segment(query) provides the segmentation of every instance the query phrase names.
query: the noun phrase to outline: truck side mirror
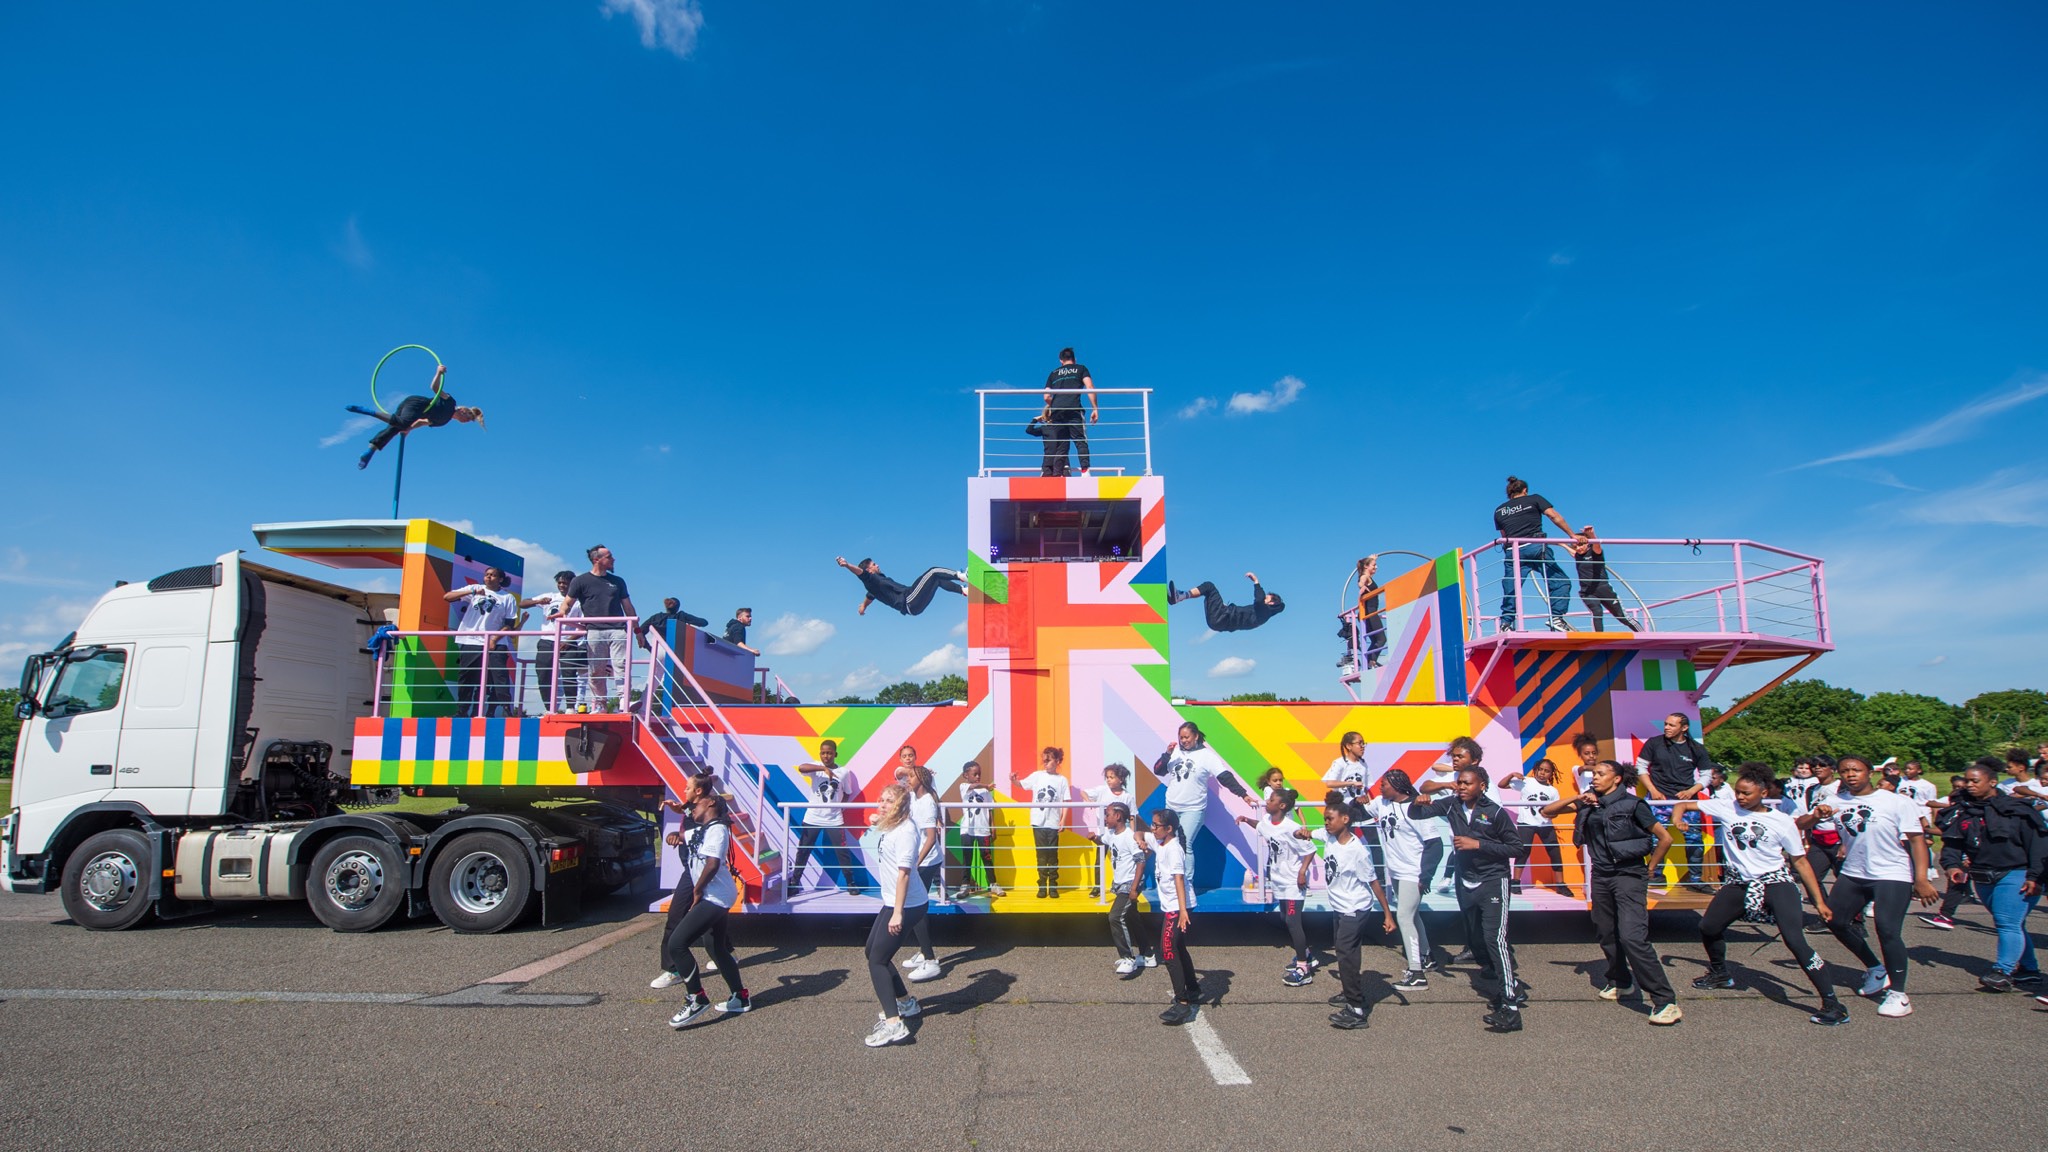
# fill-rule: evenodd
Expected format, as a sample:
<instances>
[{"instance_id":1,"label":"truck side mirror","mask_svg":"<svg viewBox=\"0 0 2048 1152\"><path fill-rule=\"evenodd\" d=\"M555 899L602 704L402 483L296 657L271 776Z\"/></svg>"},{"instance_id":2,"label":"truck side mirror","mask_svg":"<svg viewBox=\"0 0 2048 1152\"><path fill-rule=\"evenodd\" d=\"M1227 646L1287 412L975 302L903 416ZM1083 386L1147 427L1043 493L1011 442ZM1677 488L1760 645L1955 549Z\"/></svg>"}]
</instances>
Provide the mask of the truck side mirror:
<instances>
[{"instance_id":1,"label":"truck side mirror","mask_svg":"<svg viewBox=\"0 0 2048 1152\"><path fill-rule=\"evenodd\" d=\"M36 704L33 698L28 696L23 696L18 701L15 708L15 716L17 720L24 721L32 719L36 710Z\"/></svg>"}]
</instances>

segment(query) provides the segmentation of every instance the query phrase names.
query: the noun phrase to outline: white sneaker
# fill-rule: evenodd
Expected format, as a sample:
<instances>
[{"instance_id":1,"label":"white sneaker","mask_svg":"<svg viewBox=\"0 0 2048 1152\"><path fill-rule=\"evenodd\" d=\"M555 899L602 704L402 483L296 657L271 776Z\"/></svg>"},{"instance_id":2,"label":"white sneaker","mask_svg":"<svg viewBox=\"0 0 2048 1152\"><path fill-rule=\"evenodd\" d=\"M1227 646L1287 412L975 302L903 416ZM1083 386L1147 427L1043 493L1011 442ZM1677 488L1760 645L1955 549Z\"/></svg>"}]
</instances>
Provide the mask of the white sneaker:
<instances>
[{"instance_id":1,"label":"white sneaker","mask_svg":"<svg viewBox=\"0 0 2048 1152\"><path fill-rule=\"evenodd\" d=\"M899 963L905 970L917 968L928 961L921 953L914 952ZM934 957L931 962L936 962Z\"/></svg>"},{"instance_id":2,"label":"white sneaker","mask_svg":"<svg viewBox=\"0 0 2048 1152\"><path fill-rule=\"evenodd\" d=\"M718 1012L728 1014L742 1014L751 1010L751 1000L745 993L730 996L727 1000L715 1005Z\"/></svg>"},{"instance_id":3,"label":"white sneaker","mask_svg":"<svg viewBox=\"0 0 2048 1152\"><path fill-rule=\"evenodd\" d=\"M1867 998L1873 998L1887 991L1892 986L1887 970L1881 965L1868 970L1858 994Z\"/></svg>"},{"instance_id":4,"label":"white sneaker","mask_svg":"<svg viewBox=\"0 0 2048 1152\"><path fill-rule=\"evenodd\" d=\"M674 1029L680 1029L710 1008L710 1002L705 998L689 997L681 1009L670 1018L669 1026Z\"/></svg>"},{"instance_id":5,"label":"white sneaker","mask_svg":"<svg viewBox=\"0 0 2048 1152\"><path fill-rule=\"evenodd\" d=\"M1877 1010L1880 1016L1896 1018L1910 1015L1913 1010L1909 999L1906 994L1894 990L1886 992Z\"/></svg>"},{"instance_id":6,"label":"white sneaker","mask_svg":"<svg viewBox=\"0 0 2048 1152\"><path fill-rule=\"evenodd\" d=\"M680 983L682 979L681 974L670 971L665 971L649 982L650 989L665 989Z\"/></svg>"},{"instance_id":7,"label":"white sneaker","mask_svg":"<svg viewBox=\"0 0 2048 1152\"><path fill-rule=\"evenodd\" d=\"M1134 958L1119 958L1115 963L1114 970L1118 975L1129 975L1138 970L1139 964Z\"/></svg>"},{"instance_id":8,"label":"white sneaker","mask_svg":"<svg viewBox=\"0 0 2048 1152\"><path fill-rule=\"evenodd\" d=\"M1152 954L1147 954L1142 957L1141 963L1143 967L1147 969L1156 968L1158 963L1157 955Z\"/></svg>"},{"instance_id":9,"label":"white sneaker","mask_svg":"<svg viewBox=\"0 0 2048 1152\"><path fill-rule=\"evenodd\" d=\"M1559 632L1570 632L1570 626L1564 617L1560 616L1553 616L1547 622L1547 626L1550 631Z\"/></svg>"},{"instance_id":10,"label":"white sneaker","mask_svg":"<svg viewBox=\"0 0 2048 1152\"><path fill-rule=\"evenodd\" d=\"M909 1038L909 1029L900 1019L893 1020L883 1017L863 1041L867 1047L876 1048L887 1046Z\"/></svg>"},{"instance_id":11,"label":"white sneaker","mask_svg":"<svg viewBox=\"0 0 2048 1152\"><path fill-rule=\"evenodd\" d=\"M904 997L897 1000L898 1016L904 1018L916 1017L921 1014L921 1006L915 997Z\"/></svg>"},{"instance_id":12,"label":"white sneaker","mask_svg":"<svg viewBox=\"0 0 2048 1152\"><path fill-rule=\"evenodd\" d=\"M942 969L935 959L928 959L906 972L906 978L912 982L925 982L937 979L942 975Z\"/></svg>"}]
</instances>

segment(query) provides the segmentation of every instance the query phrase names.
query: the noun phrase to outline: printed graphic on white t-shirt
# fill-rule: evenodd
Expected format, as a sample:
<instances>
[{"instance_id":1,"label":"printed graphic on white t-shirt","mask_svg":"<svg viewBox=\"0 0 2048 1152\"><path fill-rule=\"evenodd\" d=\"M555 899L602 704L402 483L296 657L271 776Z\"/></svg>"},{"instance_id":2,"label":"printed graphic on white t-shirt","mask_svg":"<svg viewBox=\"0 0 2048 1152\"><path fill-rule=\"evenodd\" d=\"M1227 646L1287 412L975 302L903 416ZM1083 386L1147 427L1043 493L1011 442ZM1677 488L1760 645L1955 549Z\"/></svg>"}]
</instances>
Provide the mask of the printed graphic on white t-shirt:
<instances>
[{"instance_id":1,"label":"printed graphic on white t-shirt","mask_svg":"<svg viewBox=\"0 0 2048 1152\"><path fill-rule=\"evenodd\" d=\"M1283 817L1277 824L1268 817L1256 821L1253 829L1266 841L1266 882L1275 900L1299 900L1305 897L1300 881L1303 859L1314 853L1314 842L1296 836L1302 826L1291 818Z\"/></svg>"},{"instance_id":2,"label":"printed graphic on white t-shirt","mask_svg":"<svg viewBox=\"0 0 2048 1152\"><path fill-rule=\"evenodd\" d=\"M1374 798L1365 806L1369 818L1376 824L1388 874L1395 881L1420 882L1422 859L1427 840L1421 826L1429 821L1413 821L1407 814L1408 804L1383 796Z\"/></svg>"},{"instance_id":3,"label":"printed graphic on white t-shirt","mask_svg":"<svg viewBox=\"0 0 2048 1152\"><path fill-rule=\"evenodd\" d=\"M965 785L960 792L961 808L959 828L962 835L979 838L991 835L991 820L993 792L984 786Z\"/></svg>"},{"instance_id":4,"label":"printed graphic on white t-shirt","mask_svg":"<svg viewBox=\"0 0 2048 1152\"><path fill-rule=\"evenodd\" d=\"M1041 770L1028 775L1018 783L1031 791L1031 802L1035 805L1031 811L1031 821L1034 828L1060 828L1065 825L1066 809L1054 806L1069 800L1071 793L1071 784L1064 776Z\"/></svg>"},{"instance_id":5,"label":"printed graphic on white t-shirt","mask_svg":"<svg viewBox=\"0 0 2048 1152\"><path fill-rule=\"evenodd\" d=\"M832 804L843 802L850 792L848 777L825 769L806 774L805 780L812 799L819 804ZM844 825L843 810L835 807L810 807L805 809L803 824L814 827L840 827Z\"/></svg>"},{"instance_id":6,"label":"printed graphic on white t-shirt","mask_svg":"<svg viewBox=\"0 0 2048 1152\"><path fill-rule=\"evenodd\" d=\"M1187 877L1186 853L1180 846L1177 837L1169 836L1162 840L1155 837L1153 850L1155 875L1162 911L1173 914L1182 910L1173 876ZM1193 902L1192 879L1186 881L1190 906Z\"/></svg>"},{"instance_id":7,"label":"printed graphic on white t-shirt","mask_svg":"<svg viewBox=\"0 0 2048 1152\"><path fill-rule=\"evenodd\" d=\"M1325 845L1325 866L1327 878L1327 895L1332 911L1342 914L1356 914L1369 910L1375 906L1370 887L1377 878L1370 846L1354 832L1345 840L1334 839L1319 830L1315 834Z\"/></svg>"},{"instance_id":8,"label":"printed graphic on white t-shirt","mask_svg":"<svg viewBox=\"0 0 2048 1152\"><path fill-rule=\"evenodd\" d=\"M899 872L907 872L904 907L914 907L928 903L928 891L918 875L915 860L921 834L913 822L906 819L886 831L871 830L865 842L870 863L870 870L880 887L884 906L894 908Z\"/></svg>"},{"instance_id":9,"label":"printed graphic on white t-shirt","mask_svg":"<svg viewBox=\"0 0 2048 1152\"><path fill-rule=\"evenodd\" d=\"M1102 832L1100 841L1109 860L1112 886L1119 887L1133 883L1137 874L1137 861L1142 854L1133 829L1128 823L1121 832Z\"/></svg>"},{"instance_id":10,"label":"printed graphic on white t-shirt","mask_svg":"<svg viewBox=\"0 0 2048 1152\"><path fill-rule=\"evenodd\" d=\"M685 884L694 886L707 864L715 864L716 870L702 891L702 900L729 909L737 896L736 886L728 862L731 840L726 824L715 822L690 828L685 835L687 854Z\"/></svg>"},{"instance_id":11,"label":"printed graphic on white t-shirt","mask_svg":"<svg viewBox=\"0 0 2048 1152\"><path fill-rule=\"evenodd\" d=\"M1699 811L1717 822L1716 837L1724 855L1740 877L1753 879L1788 867L1787 857L1804 856L1805 847L1797 826L1789 814L1771 809L1749 811L1730 801L1707 798L1698 802Z\"/></svg>"},{"instance_id":12,"label":"printed graphic on white t-shirt","mask_svg":"<svg viewBox=\"0 0 2048 1152\"><path fill-rule=\"evenodd\" d=\"M1911 882L1914 878L1909 854L1901 839L1907 833L1919 833L1919 806L1909 799L1880 788L1860 797L1836 791L1824 794L1818 803L1834 810L1834 821L1845 842L1839 868L1842 874L1861 879Z\"/></svg>"}]
</instances>

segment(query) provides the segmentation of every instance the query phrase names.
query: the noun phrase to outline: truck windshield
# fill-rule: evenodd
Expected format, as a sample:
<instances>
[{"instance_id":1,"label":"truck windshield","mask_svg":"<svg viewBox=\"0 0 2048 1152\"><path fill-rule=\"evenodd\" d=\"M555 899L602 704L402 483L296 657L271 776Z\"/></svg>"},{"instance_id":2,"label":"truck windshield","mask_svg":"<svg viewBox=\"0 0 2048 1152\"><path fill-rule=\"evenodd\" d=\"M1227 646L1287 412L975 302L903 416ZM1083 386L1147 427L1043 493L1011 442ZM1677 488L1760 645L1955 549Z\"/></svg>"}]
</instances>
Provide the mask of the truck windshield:
<instances>
[{"instance_id":1,"label":"truck windshield","mask_svg":"<svg viewBox=\"0 0 2048 1152\"><path fill-rule=\"evenodd\" d=\"M125 671L126 651L118 649L105 649L81 659L67 659L59 669L54 682L44 698L44 712L51 718L79 715L113 708L118 704Z\"/></svg>"}]
</instances>

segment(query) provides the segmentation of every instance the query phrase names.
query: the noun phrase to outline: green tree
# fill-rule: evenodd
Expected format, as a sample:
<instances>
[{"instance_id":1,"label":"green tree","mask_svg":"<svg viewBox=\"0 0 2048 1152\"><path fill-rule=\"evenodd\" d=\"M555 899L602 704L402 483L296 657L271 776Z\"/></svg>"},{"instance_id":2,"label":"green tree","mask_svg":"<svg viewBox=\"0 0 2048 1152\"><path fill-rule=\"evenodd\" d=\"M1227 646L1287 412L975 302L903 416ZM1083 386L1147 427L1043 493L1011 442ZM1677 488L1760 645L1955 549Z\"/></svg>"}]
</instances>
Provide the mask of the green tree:
<instances>
[{"instance_id":1,"label":"green tree","mask_svg":"<svg viewBox=\"0 0 2048 1152\"><path fill-rule=\"evenodd\" d=\"M1971 755L2000 754L2013 745L2031 748L2048 739L2048 692L2032 689L2012 689L1981 694L1966 701L1962 707L1974 727L1975 752Z\"/></svg>"},{"instance_id":2,"label":"green tree","mask_svg":"<svg viewBox=\"0 0 2048 1152\"><path fill-rule=\"evenodd\" d=\"M1225 697L1225 703L1299 702L1307 702L1309 697L1280 697L1275 693L1269 691L1265 692L1242 693Z\"/></svg>"},{"instance_id":3,"label":"green tree","mask_svg":"<svg viewBox=\"0 0 2048 1152\"><path fill-rule=\"evenodd\" d=\"M19 690L11 689L0 690L0 775L12 774L16 747L21 723L15 713L19 702Z\"/></svg>"},{"instance_id":4,"label":"green tree","mask_svg":"<svg viewBox=\"0 0 2048 1152\"><path fill-rule=\"evenodd\" d=\"M1863 701L1860 720L1877 735L1879 743L1869 746L1865 754L1878 761L1887 756L1919 761L1930 771L1959 772L1971 757L1975 738L1966 710L1931 696L1902 693L1877 693Z\"/></svg>"}]
</instances>

